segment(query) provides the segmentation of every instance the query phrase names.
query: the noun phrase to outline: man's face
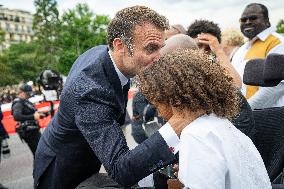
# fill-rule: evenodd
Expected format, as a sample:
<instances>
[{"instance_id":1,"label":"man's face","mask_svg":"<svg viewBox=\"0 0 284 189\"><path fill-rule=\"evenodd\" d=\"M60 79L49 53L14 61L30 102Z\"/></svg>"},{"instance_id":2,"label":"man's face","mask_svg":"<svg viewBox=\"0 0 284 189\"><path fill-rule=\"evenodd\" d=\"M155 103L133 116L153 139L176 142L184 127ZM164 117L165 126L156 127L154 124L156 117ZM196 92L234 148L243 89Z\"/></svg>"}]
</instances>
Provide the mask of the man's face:
<instances>
[{"instance_id":1,"label":"man's face","mask_svg":"<svg viewBox=\"0 0 284 189\"><path fill-rule=\"evenodd\" d=\"M165 35L164 31L159 29L153 25L145 23L146 24L141 25L137 25L134 30L133 41L133 51L132 49L133 54L131 56L129 53L128 49L125 49L125 53L123 57L123 63L125 74L129 77L134 77L139 71L144 69L155 62L156 61L160 58L160 51L164 44L165 39ZM126 45L125 48L127 48Z\"/></svg>"},{"instance_id":2,"label":"man's face","mask_svg":"<svg viewBox=\"0 0 284 189\"><path fill-rule=\"evenodd\" d=\"M22 99L28 99L30 97L29 94L23 91L19 90L18 93L18 97Z\"/></svg>"},{"instance_id":3,"label":"man's face","mask_svg":"<svg viewBox=\"0 0 284 189\"><path fill-rule=\"evenodd\" d=\"M261 7L257 5L246 7L240 19L240 27L241 31L244 35L245 36L251 40L261 32L267 28L269 27L269 22L268 20L264 18Z\"/></svg>"}]
</instances>

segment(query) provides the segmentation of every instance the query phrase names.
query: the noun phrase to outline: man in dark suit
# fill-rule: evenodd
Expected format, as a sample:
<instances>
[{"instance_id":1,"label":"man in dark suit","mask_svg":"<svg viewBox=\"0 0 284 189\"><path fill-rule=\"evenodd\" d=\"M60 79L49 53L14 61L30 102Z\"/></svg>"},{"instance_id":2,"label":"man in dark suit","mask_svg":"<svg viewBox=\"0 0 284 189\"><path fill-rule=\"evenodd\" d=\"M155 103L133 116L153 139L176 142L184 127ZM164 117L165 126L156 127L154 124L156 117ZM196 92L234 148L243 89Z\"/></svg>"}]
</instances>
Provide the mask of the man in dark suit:
<instances>
[{"instance_id":1,"label":"man in dark suit","mask_svg":"<svg viewBox=\"0 0 284 189\"><path fill-rule=\"evenodd\" d=\"M98 172L102 163L110 176L121 185L127 187L133 185L139 180L162 167L175 161L175 154L179 141L178 136L183 128L187 124L179 115L175 115L156 133L132 150L127 147L126 140L120 127L124 121L129 79L159 58L161 48L164 44L165 36L164 32L168 27L167 19L149 8L142 6L134 6L122 10L118 12L108 26L108 46L100 46L90 49L79 57L74 64L69 74L60 98L60 105L58 111L44 132L38 146L36 154L33 173L35 188L69 189L74 188L81 182L93 174Z\"/></svg>"}]
</instances>

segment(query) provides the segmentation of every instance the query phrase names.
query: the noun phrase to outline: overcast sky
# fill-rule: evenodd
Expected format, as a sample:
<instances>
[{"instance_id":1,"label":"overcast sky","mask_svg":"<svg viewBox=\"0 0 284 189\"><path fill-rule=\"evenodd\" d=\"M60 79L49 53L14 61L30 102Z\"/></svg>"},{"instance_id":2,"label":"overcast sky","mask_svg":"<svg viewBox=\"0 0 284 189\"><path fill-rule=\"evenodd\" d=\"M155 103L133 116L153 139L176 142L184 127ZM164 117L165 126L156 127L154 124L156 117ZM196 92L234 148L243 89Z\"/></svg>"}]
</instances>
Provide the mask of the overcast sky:
<instances>
[{"instance_id":1,"label":"overcast sky","mask_svg":"<svg viewBox=\"0 0 284 189\"><path fill-rule=\"evenodd\" d=\"M219 24L221 28L235 27L238 28L239 24L238 20L245 6L249 3L255 2L265 4L269 10L269 15L271 23L275 26L280 19L284 19L284 5L283 0L262 0L258 1L244 0L177 0L108 0L58 0L58 8L61 14L65 10L74 8L79 3L87 3L95 14L103 14L108 15L112 18L117 11L128 6L139 5L144 5L153 9L166 16L169 20L171 24L181 24L185 27L187 27L196 19L202 19L200 18L211 20ZM32 0L1 0L0 3L5 7L13 9L13 8L26 10L34 13L35 9Z\"/></svg>"}]
</instances>

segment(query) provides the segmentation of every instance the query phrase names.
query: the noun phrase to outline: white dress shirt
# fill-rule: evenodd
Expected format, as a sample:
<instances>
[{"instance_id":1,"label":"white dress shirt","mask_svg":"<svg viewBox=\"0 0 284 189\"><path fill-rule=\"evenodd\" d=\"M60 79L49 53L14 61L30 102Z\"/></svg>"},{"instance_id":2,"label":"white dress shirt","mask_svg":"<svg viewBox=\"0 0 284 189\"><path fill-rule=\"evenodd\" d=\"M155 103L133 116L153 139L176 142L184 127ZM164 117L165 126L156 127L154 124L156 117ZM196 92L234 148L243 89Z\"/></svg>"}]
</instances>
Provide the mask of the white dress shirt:
<instances>
[{"instance_id":1,"label":"white dress shirt","mask_svg":"<svg viewBox=\"0 0 284 189\"><path fill-rule=\"evenodd\" d=\"M249 138L238 130L229 120L225 119L219 118L213 114L209 115L204 115L195 120L184 129L181 134L179 148L179 179L187 188L194 189L271 189L271 184L261 156L252 142Z\"/></svg>"}]
</instances>

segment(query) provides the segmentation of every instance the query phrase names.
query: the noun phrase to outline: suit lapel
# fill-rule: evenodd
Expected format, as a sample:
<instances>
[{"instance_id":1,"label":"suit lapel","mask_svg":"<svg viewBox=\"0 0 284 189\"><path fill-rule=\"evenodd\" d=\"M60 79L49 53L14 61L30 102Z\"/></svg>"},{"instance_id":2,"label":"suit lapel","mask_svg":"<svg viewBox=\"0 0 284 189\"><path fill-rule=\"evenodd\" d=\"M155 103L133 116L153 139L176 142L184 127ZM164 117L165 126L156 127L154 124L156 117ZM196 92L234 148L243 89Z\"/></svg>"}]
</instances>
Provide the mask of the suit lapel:
<instances>
[{"instance_id":1,"label":"suit lapel","mask_svg":"<svg viewBox=\"0 0 284 189\"><path fill-rule=\"evenodd\" d=\"M112 62L107 49L105 53L105 60L103 63L106 76L106 77L109 81L112 87L114 88L117 99L118 97L120 107L121 109L122 115L125 115L125 111L127 100L127 96L129 88L129 83L122 89L121 83L117 73ZM124 117L123 118L124 120Z\"/></svg>"},{"instance_id":2,"label":"suit lapel","mask_svg":"<svg viewBox=\"0 0 284 189\"><path fill-rule=\"evenodd\" d=\"M104 64L106 76L109 81L115 90L115 91L117 95L122 97L122 93L123 93L120 80L117 73L116 72L110 57L107 49L106 53L105 54L106 61L104 61Z\"/></svg>"}]
</instances>

